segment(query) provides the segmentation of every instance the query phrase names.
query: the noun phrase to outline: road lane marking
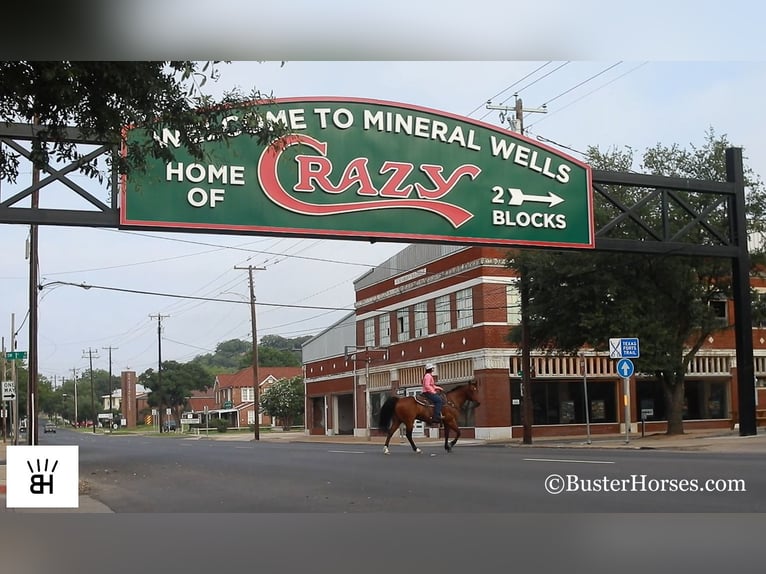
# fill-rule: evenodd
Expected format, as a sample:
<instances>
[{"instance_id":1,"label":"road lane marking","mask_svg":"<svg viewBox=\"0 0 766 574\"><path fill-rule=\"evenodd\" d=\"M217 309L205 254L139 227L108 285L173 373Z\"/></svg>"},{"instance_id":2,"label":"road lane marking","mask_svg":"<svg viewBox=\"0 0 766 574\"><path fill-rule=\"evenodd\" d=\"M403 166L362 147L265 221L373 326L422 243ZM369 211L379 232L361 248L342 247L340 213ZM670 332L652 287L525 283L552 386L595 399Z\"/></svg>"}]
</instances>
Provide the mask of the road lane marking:
<instances>
[{"instance_id":1,"label":"road lane marking","mask_svg":"<svg viewBox=\"0 0 766 574\"><path fill-rule=\"evenodd\" d=\"M614 464L614 461L602 461L586 460L564 459L555 459L533 458L526 458L522 460L529 461L546 462L569 463L599 464Z\"/></svg>"},{"instance_id":2,"label":"road lane marking","mask_svg":"<svg viewBox=\"0 0 766 574\"><path fill-rule=\"evenodd\" d=\"M358 454L365 454L365 451L360 451L340 450L328 450L328 452L333 453L339 453Z\"/></svg>"}]
</instances>

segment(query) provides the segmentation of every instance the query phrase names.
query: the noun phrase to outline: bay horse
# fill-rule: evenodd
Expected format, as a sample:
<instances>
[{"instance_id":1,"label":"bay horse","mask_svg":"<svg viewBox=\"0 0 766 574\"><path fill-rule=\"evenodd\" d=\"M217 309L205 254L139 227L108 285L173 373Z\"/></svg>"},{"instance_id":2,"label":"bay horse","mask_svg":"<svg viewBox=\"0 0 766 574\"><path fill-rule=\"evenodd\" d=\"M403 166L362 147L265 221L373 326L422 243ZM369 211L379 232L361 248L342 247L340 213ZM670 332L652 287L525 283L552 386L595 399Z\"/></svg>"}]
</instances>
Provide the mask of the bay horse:
<instances>
[{"instance_id":1,"label":"bay horse","mask_svg":"<svg viewBox=\"0 0 766 574\"><path fill-rule=\"evenodd\" d=\"M384 454L389 454L389 443L392 436L403 422L406 428L406 436L414 452L419 453L423 452L415 444L412 437L412 433L415 419L430 423L433 415L433 404L420 397L416 398L411 396L401 398L394 396L386 400L381 408L378 424L380 430L387 432L384 448ZM478 385L476 380L466 384L461 385L446 393L446 399L442 407L442 419L445 431L445 440L444 447L447 452L451 451L461 434L458 422L459 412L465 402L470 400L479 406L478 395ZM455 438L449 443L450 430L455 432Z\"/></svg>"}]
</instances>

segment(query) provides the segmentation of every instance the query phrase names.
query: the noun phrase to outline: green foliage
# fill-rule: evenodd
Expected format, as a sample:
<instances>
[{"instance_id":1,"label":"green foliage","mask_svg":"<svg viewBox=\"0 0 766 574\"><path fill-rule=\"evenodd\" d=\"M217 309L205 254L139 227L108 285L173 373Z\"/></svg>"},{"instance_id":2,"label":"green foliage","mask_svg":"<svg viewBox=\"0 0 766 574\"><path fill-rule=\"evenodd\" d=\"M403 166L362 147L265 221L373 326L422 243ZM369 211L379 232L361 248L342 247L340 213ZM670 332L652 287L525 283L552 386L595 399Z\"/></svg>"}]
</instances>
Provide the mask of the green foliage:
<instances>
[{"instance_id":1,"label":"green foliage","mask_svg":"<svg viewBox=\"0 0 766 574\"><path fill-rule=\"evenodd\" d=\"M154 369L149 369L138 377L138 381L152 391L147 398L150 406L163 408L168 406L176 411L185 405L188 398L193 390L205 390L213 385L214 380L200 365L193 363L180 363L176 361L167 361L162 363L162 369L161 378Z\"/></svg>"},{"instance_id":2,"label":"green foliage","mask_svg":"<svg viewBox=\"0 0 766 574\"><path fill-rule=\"evenodd\" d=\"M229 424L227 420L219 418L213 418L210 422L210 426L216 429L217 432L222 433L227 432L229 428Z\"/></svg>"},{"instance_id":3,"label":"green foliage","mask_svg":"<svg viewBox=\"0 0 766 574\"><path fill-rule=\"evenodd\" d=\"M651 373L664 385L668 402L668 433L682 432L683 393L675 391L682 387L687 366L710 334L728 326L719 320L710 304L730 296L731 267L727 259L601 252L567 252L526 250L509 256L508 265L518 270L529 286L529 333L532 347L572 353L584 345L606 351L609 337L638 337L641 341L641 358L635 360L637 372ZM644 153L642 170L656 175L725 181L724 149L731 146L725 137L716 139L711 130L702 147L684 151L675 145L668 148L658 145ZM589 148L590 163L594 168L621 171L630 170L634 162L632 149L602 153L597 148ZM647 194L645 189L613 187L609 191L626 205L634 205ZM647 201L640 206L640 214L649 225L662 226L657 205ZM611 230L611 237L643 239L644 230L623 225ZM749 203L757 205L764 196L762 186L751 173ZM597 203L595 217L602 222L612 216L610 205ZM697 209L704 209L709 199L689 196L683 198ZM669 225L678 229L688 223L683 214L673 213ZM717 220L713 211L712 225L725 225L725 212ZM517 328L510 333L510 338L518 343L521 331ZM705 242L704 231L691 238Z\"/></svg>"},{"instance_id":4,"label":"green foliage","mask_svg":"<svg viewBox=\"0 0 766 574\"><path fill-rule=\"evenodd\" d=\"M242 361L252 346L250 342L245 341L238 339L232 339L218 344L214 353L210 353L196 356L191 362L198 364L207 370L210 374L218 374L222 372L233 372L239 369Z\"/></svg>"},{"instance_id":5,"label":"green foliage","mask_svg":"<svg viewBox=\"0 0 766 574\"><path fill-rule=\"evenodd\" d=\"M198 161L204 161L203 141L225 140L237 132L250 135L262 145L287 132L283 123L268 122L255 105L245 113L239 113L237 122L222 123L223 118L231 114L231 107L246 101L267 100L257 89L247 94L238 89L228 92L217 102L202 91L207 80L218 80L218 62L165 61L1 61L0 66L0 121L30 123L35 119L41 129L30 142L35 167L42 168L49 159L72 161L81 156L75 144L65 142L67 126L75 125L82 135L117 145L121 142L123 127L133 125L145 130L148 136L146 145L132 145L126 156L115 154L119 174L144 169L148 158L155 157L167 162L174 160L172 150L151 137L152 133L167 128L179 131L182 148ZM18 174L19 156L3 145L0 149L0 180L15 181ZM89 161L79 169L88 177L109 180L98 164Z\"/></svg>"},{"instance_id":6,"label":"green foliage","mask_svg":"<svg viewBox=\"0 0 766 574\"><path fill-rule=\"evenodd\" d=\"M258 350L258 365L266 367L273 367L275 366L288 367L301 366L300 358L294 352L287 350L279 350L259 345ZM245 368L252 365L252 352L248 352L242 359L240 364L240 368Z\"/></svg>"},{"instance_id":7,"label":"green foliage","mask_svg":"<svg viewBox=\"0 0 766 574\"><path fill-rule=\"evenodd\" d=\"M262 410L274 418L280 419L285 430L289 430L292 425L292 421L301 415L304 409L304 386L302 377L295 377L290 379L282 379L277 381L262 394L260 398L260 403Z\"/></svg>"},{"instance_id":8,"label":"green foliage","mask_svg":"<svg viewBox=\"0 0 766 574\"><path fill-rule=\"evenodd\" d=\"M252 342L238 339L233 339L218 344L215 352L195 357L192 361L203 367L211 375L234 372L252 365ZM295 338L285 338L275 335L265 335L258 346L258 362L260 366L301 366L300 346L311 336L306 336Z\"/></svg>"}]
</instances>

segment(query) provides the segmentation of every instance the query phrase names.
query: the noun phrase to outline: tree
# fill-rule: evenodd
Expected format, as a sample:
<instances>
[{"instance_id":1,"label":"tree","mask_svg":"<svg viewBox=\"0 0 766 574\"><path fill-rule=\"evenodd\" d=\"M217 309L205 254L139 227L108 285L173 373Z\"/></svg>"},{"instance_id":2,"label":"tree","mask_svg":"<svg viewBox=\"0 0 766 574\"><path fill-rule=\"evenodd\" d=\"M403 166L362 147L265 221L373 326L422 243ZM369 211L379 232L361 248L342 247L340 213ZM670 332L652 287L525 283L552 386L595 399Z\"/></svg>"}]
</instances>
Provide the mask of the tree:
<instances>
[{"instance_id":1,"label":"tree","mask_svg":"<svg viewBox=\"0 0 766 574\"><path fill-rule=\"evenodd\" d=\"M728 259L593 252L523 251L509 255L508 264L525 277L529 287L529 332L531 345L551 351L571 353L588 344L599 350L607 350L608 338L620 335L614 331L619 317L619 331L641 339L641 357L635 361L637 372L651 373L663 390L668 434L683 434L684 381L688 366L709 335L730 326L720 321L716 306L730 296L731 267ZM668 148L658 145L646 151L643 157L642 170L658 175L725 181L724 149L731 146L725 137L716 138L711 129L702 147L686 151L675 145ZM595 168L628 171L633 163L633 150L615 151L603 155L597 148L589 148L589 162ZM755 214L763 203L763 186L759 179L747 170L749 192L748 202ZM603 221L608 206L596 205L596 218ZM629 195L642 192L625 189L624 198L629 205L634 203ZM754 230L762 223L760 218L751 216L749 223ZM514 341L520 340L520 329L516 328L509 334ZM635 232L626 229L621 231L626 237ZM650 206L643 215L651 216Z\"/></svg>"},{"instance_id":2,"label":"tree","mask_svg":"<svg viewBox=\"0 0 766 574\"><path fill-rule=\"evenodd\" d=\"M144 168L149 157L173 161L173 151L150 136L166 126L179 131L181 146L197 160L204 160L203 142L211 140L222 140L240 133L249 135L265 145L286 132L284 124L267 120L255 107L251 107L234 122L222 121L231 114L229 108L245 101L267 99L257 89L245 94L238 89L226 92L218 102L202 92L205 82L219 78L218 62L166 61L1 61L0 66L0 122L36 122L41 127L30 144L35 167L43 169L49 158L70 162L81 157L77 145L66 141L66 126L75 126L84 136L119 145L123 136L123 128L131 124L147 132L147 144L130 146L127 156L115 158L119 174ZM0 180L15 181L19 168L19 156L3 145L0 149ZM103 171L94 161L79 168L82 173L103 181Z\"/></svg>"},{"instance_id":3,"label":"tree","mask_svg":"<svg viewBox=\"0 0 766 574\"><path fill-rule=\"evenodd\" d=\"M304 336L296 338L286 338L276 335L266 335L261 340L258 346L258 362L260 366L301 366L301 344L313 337L309 336ZM252 344L248 343L249 347L241 359L239 368L245 368L252 365Z\"/></svg>"},{"instance_id":4,"label":"tree","mask_svg":"<svg viewBox=\"0 0 766 574\"><path fill-rule=\"evenodd\" d=\"M192 391L197 390L203 391L212 386L215 380L199 365L194 363L180 363L176 361L163 361L162 366L161 381L156 371L149 369L140 375L138 379L140 383L151 390L147 400L149 405L160 409L171 408L177 417L179 409L185 406Z\"/></svg>"},{"instance_id":5,"label":"tree","mask_svg":"<svg viewBox=\"0 0 766 574\"><path fill-rule=\"evenodd\" d=\"M218 344L214 353L210 353L196 356L191 362L198 364L204 368L211 374L218 374L224 372L234 372L240 368L244 358L251 349L251 343L240 339L231 339Z\"/></svg>"},{"instance_id":6,"label":"tree","mask_svg":"<svg viewBox=\"0 0 766 574\"><path fill-rule=\"evenodd\" d=\"M290 379L279 379L261 394L260 401L260 407L270 416L280 421L284 430L290 430L294 420L302 414L304 409L304 386L302 377L294 377Z\"/></svg>"}]
</instances>

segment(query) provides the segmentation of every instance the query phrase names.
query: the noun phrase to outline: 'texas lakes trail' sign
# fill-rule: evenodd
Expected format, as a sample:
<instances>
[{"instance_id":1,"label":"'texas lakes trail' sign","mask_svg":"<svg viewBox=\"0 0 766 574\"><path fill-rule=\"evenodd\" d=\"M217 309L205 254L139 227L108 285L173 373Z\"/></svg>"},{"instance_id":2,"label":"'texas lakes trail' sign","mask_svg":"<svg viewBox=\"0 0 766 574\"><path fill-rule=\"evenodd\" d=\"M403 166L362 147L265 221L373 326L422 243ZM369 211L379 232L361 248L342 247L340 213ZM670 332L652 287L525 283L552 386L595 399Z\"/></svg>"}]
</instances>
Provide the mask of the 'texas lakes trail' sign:
<instances>
[{"instance_id":1,"label":"'texas lakes trail' sign","mask_svg":"<svg viewBox=\"0 0 766 574\"><path fill-rule=\"evenodd\" d=\"M265 146L246 135L205 143L206 162L195 162L179 146L176 133L169 129L154 135L167 145L178 148L171 163L153 162L145 172L132 175L122 185L120 220L122 228L143 227L354 239L475 244L593 248L594 242L591 173L589 166L522 136L485 123L434 110L392 102L343 98L290 98L257 105L271 119L284 121L291 133ZM142 129L128 133L127 146L145 136ZM228 110L230 122L245 106Z\"/></svg>"}]
</instances>

